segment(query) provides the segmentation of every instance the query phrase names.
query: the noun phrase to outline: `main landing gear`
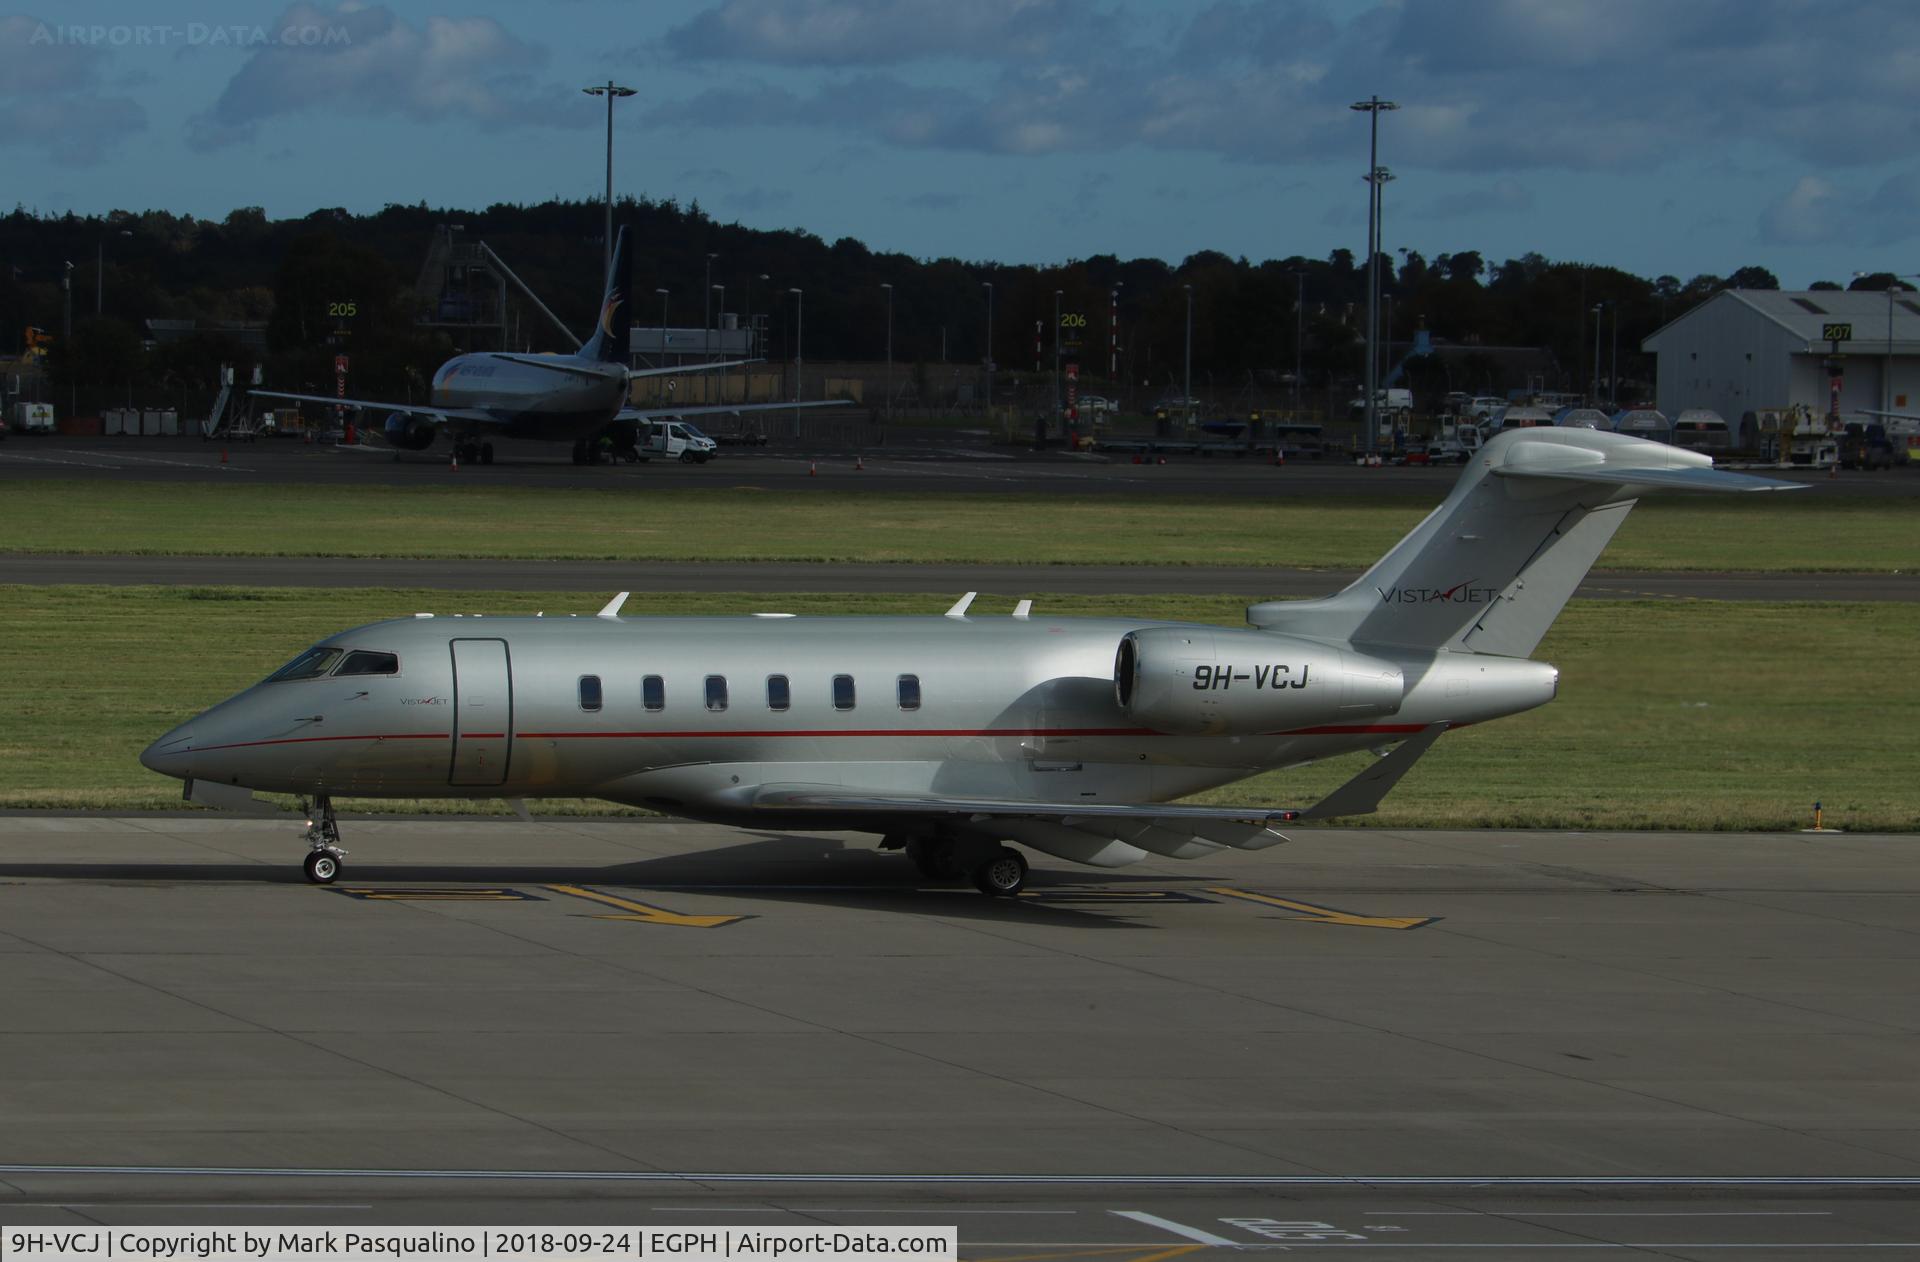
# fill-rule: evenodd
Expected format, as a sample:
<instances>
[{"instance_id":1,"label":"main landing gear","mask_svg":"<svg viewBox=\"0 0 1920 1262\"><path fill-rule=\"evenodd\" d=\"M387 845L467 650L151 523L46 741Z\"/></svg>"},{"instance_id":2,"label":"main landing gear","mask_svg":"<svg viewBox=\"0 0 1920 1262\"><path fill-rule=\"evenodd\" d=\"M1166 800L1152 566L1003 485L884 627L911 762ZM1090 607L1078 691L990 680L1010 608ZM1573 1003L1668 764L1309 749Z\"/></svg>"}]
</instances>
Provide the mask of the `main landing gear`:
<instances>
[{"instance_id":1,"label":"main landing gear","mask_svg":"<svg viewBox=\"0 0 1920 1262\"><path fill-rule=\"evenodd\" d=\"M455 443L454 452L456 459L464 463L471 464L491 465L494 460L494 449L491 442L479 442L468 440L462 440Z\"/></svg>"},{"instance_id":2,"label":"main landing gear","mask_svg":"<svg viewBox=\"0 0 1920 1262\"><path fill-rule=\"evenodd\" d=\"M1020 851L990 843L969 845L956 838L937 836L914 836L901 841L889 837L885 848L902 848L924 877L937 881L949 881L969 877L977 888L991 897L1012 897L1022 892L1028 873L1028 864Z\"/></svg>"},{"instance_id":3,"label":"main landing gear","mask_svg":"<svg viewBox=\"0 0 1920 1262\"><path fill-rule=\"evenodd\" d=\"M317 884L331 884L340 873L343 859L348 852L340 846L340 835L334 808L328 795L318 795L309 811L308 827L303 836L310 848L302 866L308 881Z\"/></svg>"}]
</instances>

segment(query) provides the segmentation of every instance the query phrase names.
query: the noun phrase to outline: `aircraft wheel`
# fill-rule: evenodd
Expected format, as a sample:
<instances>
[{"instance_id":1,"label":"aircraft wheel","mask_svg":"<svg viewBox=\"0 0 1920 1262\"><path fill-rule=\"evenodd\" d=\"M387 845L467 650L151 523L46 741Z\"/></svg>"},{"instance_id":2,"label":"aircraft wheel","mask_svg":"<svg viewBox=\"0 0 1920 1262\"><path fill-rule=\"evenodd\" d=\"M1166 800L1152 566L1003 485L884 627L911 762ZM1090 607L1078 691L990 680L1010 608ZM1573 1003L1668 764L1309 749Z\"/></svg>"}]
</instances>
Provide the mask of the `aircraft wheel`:
<instances>
[{"instance_id":1,"label":"aircraft wheel","mask_svg":"<svg viewBox=\"0 0 1920 1262\"><path fill-rule=\"evenodd\" d=\"M480 444L479 453L479 463L490 466L494 461L494 449L490 441Z\"/></svg>"},{"instance_id":2,"label":"aircraft wheel","mask_svg":"<svg viewBox=\"0 0 1920 1262\"><path fill-rule=\"evenodd\" d=\"M973 878L976 887L991 897L1010 897L1019 894L1024 887L1028 872L1028 864L1020 852L1003 846L998 853L974 869Z\"/></svg>"},{"instance_id":3,"label":"aircraft wheel","mask_svg":"<svg viewBox=\"0 0 1920 1262\"><path fill-rule=\"evenodd\" d=\"M906 854L923 876L931 880L956 880L965 874L956 859L954 842L950 839L934 837L914 837L907 841L905 847Z\"/></svg>"},{"instance_id":4,"label":"aircraft wheel","mask_svg":"<svg viewBox=\"0 0 1920 1262\"><path fill-rule=\"evenodd\" d=\"M338 856L328 850L318 849L309 852L302 865L307 881L317 884L331 884L337 877L341 869L341 864Z\"/></svg>"}]
</instances>

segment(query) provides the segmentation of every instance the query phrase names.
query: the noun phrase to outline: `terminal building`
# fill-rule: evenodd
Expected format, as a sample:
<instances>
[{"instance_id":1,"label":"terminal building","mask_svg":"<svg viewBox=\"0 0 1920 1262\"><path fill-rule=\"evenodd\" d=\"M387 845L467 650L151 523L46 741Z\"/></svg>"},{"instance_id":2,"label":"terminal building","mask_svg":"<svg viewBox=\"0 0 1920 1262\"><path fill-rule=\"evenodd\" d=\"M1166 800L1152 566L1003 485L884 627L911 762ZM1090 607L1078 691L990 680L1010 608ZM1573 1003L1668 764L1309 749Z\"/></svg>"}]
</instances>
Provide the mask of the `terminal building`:
<instances>
[{"instance_id":1,"label":"terminal building","mask_svg":"<svg viewBox=\"0 0 1920 1262\"><path fill-rule=\"evenodd\" d=\"M1838 413L1920 407L1920 293L1899 289L1886 292L1735 290L1722 291L1646 338L1641 348L1657 357L1657 408L1671 418L1686 408L1709 408L1719 413L1736 433L1746 413L1802 405L1819 415L1830 411L1829 360L1841 365Z\"/></svg>"}]
</instances>

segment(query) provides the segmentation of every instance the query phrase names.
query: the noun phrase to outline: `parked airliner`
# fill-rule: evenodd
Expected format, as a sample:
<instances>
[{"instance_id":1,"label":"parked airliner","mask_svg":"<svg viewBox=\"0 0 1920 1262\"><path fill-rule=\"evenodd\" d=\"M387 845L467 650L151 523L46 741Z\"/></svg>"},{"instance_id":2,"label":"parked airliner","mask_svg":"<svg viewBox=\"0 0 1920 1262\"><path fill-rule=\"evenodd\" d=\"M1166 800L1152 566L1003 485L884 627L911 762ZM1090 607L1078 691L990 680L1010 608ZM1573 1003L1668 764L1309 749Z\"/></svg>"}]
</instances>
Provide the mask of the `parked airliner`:
<instances>
[{"instance_id":1,"label":"parked airliner","mask_svg":"<svg viewBox=\"0 0 1920 1262\"><path fill-rule=\"evenodd\" d=\"M844 400L687 406L647 410L627 408L631 378L718 370L749 362L740 360L651 369L630 369L630 282L629 227L619 230L606 279L603 302L593 335L576 353L558 356L482 351L458 355L442 364L433 377L428 405L255 389L252 395L385 413L384 439L397 450L420 451L432 446L443 430L455 434L455 456L470 463L492 464L494 436L572 442L574 463L594 463L601 435L614 435L617 448L632 447L632 426L646 419L832 406Z\"/></svg>"}]
</instances>

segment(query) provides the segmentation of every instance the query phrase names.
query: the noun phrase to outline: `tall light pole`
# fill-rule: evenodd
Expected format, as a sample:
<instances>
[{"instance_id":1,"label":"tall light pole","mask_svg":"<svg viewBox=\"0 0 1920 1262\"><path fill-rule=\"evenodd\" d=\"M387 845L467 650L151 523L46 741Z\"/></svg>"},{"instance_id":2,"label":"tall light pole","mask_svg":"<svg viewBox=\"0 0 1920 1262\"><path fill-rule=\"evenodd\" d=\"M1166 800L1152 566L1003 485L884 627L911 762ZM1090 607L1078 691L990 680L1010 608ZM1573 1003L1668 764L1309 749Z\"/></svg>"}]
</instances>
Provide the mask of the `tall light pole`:
<instances>
[{"instance_id":1,"label":"tall light pole","mask_svg":"<svg viewBox=\"0 0 1920 1262\"><path fill-rule=\"evenodd\" d=\"M1063 290L1057 289L1053 291L1054 300L1053 341L1053 403L1052 410L1056 423L1060 423L1064 435L1064 424L1061 420L1060 365L1060 309Z\"/></svg>"},{"instance_id":2,"label":"tall light pole","mask_svg":"<svg viewBox=\"0 0 1920 1262\"><path fill-rule=\"evenodd\" d=\"M1295 356L1293 388L1293 421L1297 424L1300 418L1301 383L1303 359L1302 355L1304 315L1304 287L1305 271L1296 270L1292 272L1296 280L1295 336L1294 341Z\"/></svg>"},{"instance_id":3,"label":"tall light pole","mask_svg":"<svg viewBox=\"0 0 1920 1262\"><path fill-rule=\"evenodd\" d=\"M660 330L660 366L665 367L668 337L667 333L668 303L669 290L661 286L654 291L660 297L661 307Z\"/></svg>"},{"instance_id":4,"label":"tall light pole","mask_svg":"<svg viewBox=\"0 0 1920 1262\"><path fill-rule=\"evenodd\" d=\"M63 339L62 354L67 357L71 352L70 342L71 336L71 312L72 302L71 293L74 264L70 261L65 261L62 279L63 303Z\"/></svg>"},{"instance_id":5,"label":"tall light pole","mask_svg":"<svg viewBox=\"0 0 1920 1262\"><path fill-rule=\"evenodd\" d=\"M711 287L718 295L714 320L717 329L724 319L724 298L725 288L724 284L716 284ZM726 385L731 373L731 369L723 369L721 378L722 386L722 402L726 391ZM725 339L720 339L723 346Z\"/></svg>"},{"instance_id":6,"label":"tall light pole","mask_svg":"<svg viewBox=\"0 0 1920 1262\"><path fill-rule=\"evenodd\" d=\"M886 393L887 397L886 416L887 424L891 424L893 416L892 362L893 358L893 285L889 283L882 283L881 288L886 291L887 314L886 335ZM881 439L884 444L884 431Z\"/></svg>"},{"instance_id":7,"label":"tall light pole","mask_svg":"<svg viewBox=\"0 0 1920 1262\"><path fill-rule=\"evenodd\" d=\"M755 337L755 329L753 317L752 290L755 275L749 272L746 284L746 299L745 303L747 323L749 338L747 351L749 359L754 357ZM756 278L763 282L769 281L769 274L761 273Z\"/></svg>"},{"instance_id":8,"label":"tall light pole","mask_svg":"<svg viewBox=\"0 0 1920 1262\"><path fill-rule=\"evenodd\" d=\"M1610 412L1618 410L1618 327L1619 305L1616 301L1612 306L1611 319L1611 340L1608 394Z\"/></svg>"},{"instance_id":9,"label":"tall light pole","mask_svg":"<svg viewBox=\"0 0 1920 1262\"><path fill-rule=\"evenodd\" d=\"M994 287L992 282L982 282L987 301L985 362L987 386L987 410L990 423L992 412L995 362L993 351L993 309Z\"/></svg>"},{"instance_id":10,"label":"tall light pole","mask_svg":"<svg viewBox=\"0 0 1920 1262\"><path fill-rule=\"evenodd\" d=\"M610 79L605 85L586 87L581 90L586 94L606 97L607 109L606 144L605 233L603 247L603 274L610 272L613 240L612 223L612 156L613 134L613 106L615 99L633 96L636 90L613 83Z\"/></svg>"},{"instance_id":11,"label":"tall light pole","mask_svg":"<svg viewBox=\"0 0 1920 1262\"><path fill-rule=\"evenodd\" d=\"M711 360L712 356L711 276L713 261L720 256L716 253L707 253L703 298L703 346L707 359Z\"/></svg>"},{"instance_id":12,"label":"tall light pole","mask_svg":"<svg viewBox=\"0 0 1920 1262\"><path fill-rule=\"evenodd\" d=\"M1593 390L1589 400L1596 403L1599 395L1600 357L1600 343L1603 311L1606 304L1602 302L1593 304L1591 311L1595 318L1594 329L1593 373Z\"/></svg>"},{"instance_id":13,"label":"tall light pole","mask_svg":"<svg viewBox=\"0 0 1920 1262\"><path fill-rule=\"evenodd\" d=\"M1380 188L1378 154L1378 121L1380 112L1399 109L1397 103L1382 100L1376 94L1361 102L1354 102L1349 109L1370 113L1370 141L1368 174L1366 178L1369 184L1367 298L1367 356L1365 394L1366 451L1370 456L1375 448L1377 427L1376 410L1377 368L1374 349L1376 329L1378 274L1377 262L1378 200Z\"/></svg>"},{"instance_id":14,"label":"tall light pole","mask_svg":"<svg viewBox=\"0 0 1920 1262\"><path fill-rule=\"evenodd\" d=\"M96 317L102 316L103 312L104 243L104 235L97 244L96 283ZM127 230L119 230L117 235L124 238L130 238L133 234Z\"/></svg>"},{"instance_id":15,"label":"tall light pole","mask_svg":"<svg viewBox=\"0 0 1920 1262\"><path fill-rule=\"evenodd\" d=\"M1192 406L1191 379L1193 304L1193 288L1191 284L1183 285L1186 303L1185 338L1185 367L1182 406L1185 427L1190 429L1193 422Z\"/></svg>"},{"instance_id":16,"label":"tall light pole","mask_svg":"<svg viewBox=\"0 0 1920 1262\"><path fill-rule=\"evenodd\" d=\"M798 287L792 287L788 290L796 297L796 333L794 362L795 366L795 378L793 400L797 405L801 398L801 378L803 366L804 301L803 290ZM797 436L799 421L799 411L796 406L794 413L794 429Z\"/></svg>"}]
</instances>

